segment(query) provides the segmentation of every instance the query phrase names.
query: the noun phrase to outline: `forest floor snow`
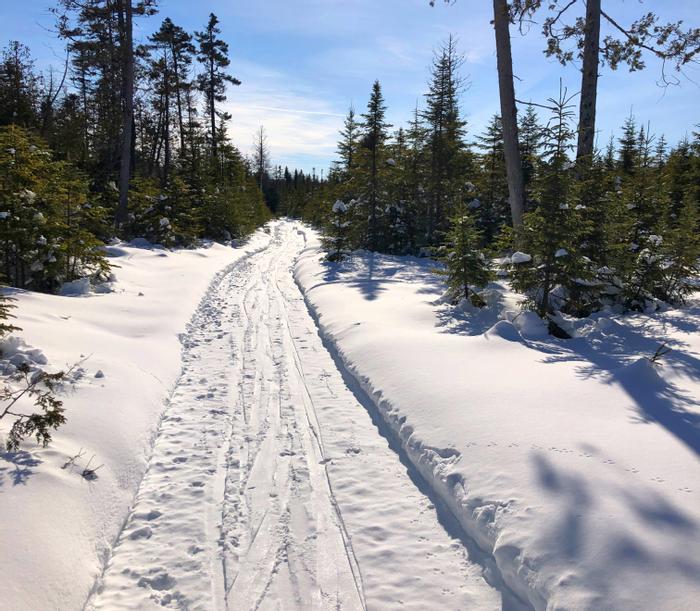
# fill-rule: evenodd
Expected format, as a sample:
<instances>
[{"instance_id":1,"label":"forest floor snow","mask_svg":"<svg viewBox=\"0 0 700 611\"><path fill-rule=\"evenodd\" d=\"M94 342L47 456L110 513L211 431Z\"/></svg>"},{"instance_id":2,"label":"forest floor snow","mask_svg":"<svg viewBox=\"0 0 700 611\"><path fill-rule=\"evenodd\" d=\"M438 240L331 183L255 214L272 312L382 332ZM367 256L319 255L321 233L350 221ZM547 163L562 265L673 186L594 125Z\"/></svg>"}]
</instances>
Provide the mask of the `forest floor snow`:
<instances>
[{"instance_id":1,"label":"forest floor snow","mask_svg":"<svg viewBox=\"0 0 700 611\"><path fill-rule=\"evenodd\" d=\"M445 304L442 283L429 260L356 253L340 264L324 263L316 233L295 222L277 221L236 249L220 246L177 252L121 245L108 248L118 276L104 294L86 294L84 285L67 287L65 297L16 291L21 341L6 342L6 372L15 358L52 371L82 361L61 393L68 421L45 450L28 441L18 453L0 455L0 606L15 611L97 609L472 609L671 610L696 608L700 586L700 302L648 316L603 313L567 324L573 340L552 339L534 315L522 312L507 283L493 283L485 293L486 309ZM649 359L663 342L672 350L654 365ZM81 475L88 464L99 469L90 478Z\"/></svg>"},{"instance_id":2,"label":"forest floor snow","mask_svg":"<svg viewBox=\"0 0 700 611\"><path fill-rule=\"evenodd\" d=\"M700 317L698 296L685 307L647 315L622 315L606 312L567 323L574 339L560 340L547 335L534 313L520 313L517 296L503 282L491 284L485 295L488 306L482 310L448 305L443 300L444 285L429 260L356 252L341 263L325 263L315 235L309 231L309 246L296 265L295 276L330 351L364 390L416 468L494 565L490 569L508 590L534 609L609 610L696 610L700 594ZM649 359L664 341L670 352L654 365Z\"/></svg>"},{"instance_id":3,"label":"forest floor snow","mask_svg":"<svg viewBox=\"0 0 700 611\"><path fill-rule=\"evenodd\" d=\"M489 558L461 536L461 531L402 451L388 442L381 422L366 409L360 391L325 346L292 275L293 263L306 246L307 234L299 224L281 221L256 234L243 250L223 249L175 253L122 249L115 293L89 297L56 297L20 293L19 314L27 344L41 347L51 364L74 361L80 354L92 355L82 365L84 374L65 397L68 421L47 450L27 444L19 455L5 455L0 463L0 601L13 611L38 610L179 608L184 609L517 609L522 607L501 584ZM78 469L60 467L81 448L101 466L95 479L83 480ZM216 267L226 266L204 290ZM184 321L204 294L188 326Z\"/></svg>"},{"instance_id":4,"label":"forest floor snow","mask_svg":"<svg viewBox=\"0 0 700 611\"><path fill-rule=\"evenodd\" d=\"M84 289L68 291L70 297L14 290L19 341L9 338L2 351L42 354L40 366L48 371L65 370L79 363L58 397L64 401L67 423L53 435L54 441L44 450L28 440L18 454L0 453L0 607L13 611L65 610L82 608L124 522L146 467L165 402L181 370L179 334L186 331L187 323L215 274L222 268L269 244L270 238L260 230L244 247L234 249L217 244L190 250L170 251L156 247L109 246L108 251L116 279L107 293L87 293ZM93 477L84 478L81 474L90 461L90 469L98 467ZM0 422L0 441L3 445L8 423Z\"/></svg>"}]
</instances>

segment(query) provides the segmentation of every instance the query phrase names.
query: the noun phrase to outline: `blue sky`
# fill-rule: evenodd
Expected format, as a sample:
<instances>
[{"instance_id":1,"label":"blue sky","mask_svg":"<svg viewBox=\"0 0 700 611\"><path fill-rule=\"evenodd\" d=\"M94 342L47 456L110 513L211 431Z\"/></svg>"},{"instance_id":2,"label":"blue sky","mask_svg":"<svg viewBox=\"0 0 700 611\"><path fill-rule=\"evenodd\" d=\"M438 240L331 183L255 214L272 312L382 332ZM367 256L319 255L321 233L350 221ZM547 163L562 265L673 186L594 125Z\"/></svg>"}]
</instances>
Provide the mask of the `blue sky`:
<instances>
[{"instance_id":1,"label":"blue sky","mask_svg":"<svg viewBox=\"0 0 700 611\"><path fill-rule=\"evenodd\" d=\"M493 32L489 22L491 1L459 0L453 5L430 8L426 0L160 0L160 14L138 22L136 38L144 39L167 16L190 31L204 27L209 11L219 15L225 40L230 44L232 73L244 82L229 93L228 110L232 113L231 136L244 153L250 149L257 126L265 125L274 162L307 170L327 168L334 155L337 133L351 101L360 112L364 109L372 82L378 78L383 85L390 122L397 126L405 123L426 90L432 51L451 33L458 37L460 50L467 56L463 71L470 84L462 96L462 108L473 137L498 109ZM689 67L680 87L662 89L655 85L660 73L660 63L649 57L647 70L639 73L603 69L599 94L599 141L603 144L632 110L640 121L650 122L653 133L664 133L672 143L678 140L700 121L700 67ZM578 73L575 67L566 70L542 54L543 42L537 25L525 36L513 31L514 68L518 98L542 102L558 93L560 76L571 93L578 90ZM0 41L19 39L30 46L41 67L61 64L62 46L49 31L54 21L48 11L50 0L0 1ZM624 24L643 12L653 10L668 19L684 19L687 26L700 26L700 0L616 0L603 3Z\"/></svg>"}]
</instances>

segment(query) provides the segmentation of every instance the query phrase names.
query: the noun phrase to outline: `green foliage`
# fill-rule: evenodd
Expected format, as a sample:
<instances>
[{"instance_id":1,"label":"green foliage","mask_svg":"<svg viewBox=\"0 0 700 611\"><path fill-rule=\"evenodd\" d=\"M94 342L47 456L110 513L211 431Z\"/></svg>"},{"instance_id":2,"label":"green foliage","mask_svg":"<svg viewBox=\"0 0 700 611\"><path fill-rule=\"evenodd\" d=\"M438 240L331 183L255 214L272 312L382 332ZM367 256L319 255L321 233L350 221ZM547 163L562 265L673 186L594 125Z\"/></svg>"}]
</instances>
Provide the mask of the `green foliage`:
<instances>
[{"instance_id":1,"label":"green foliage","mask_svg":"<svg viewBox=\"0 0 700 611\"><path fill-rule=\"evenodd\" d=\"M10 323L9 321L13 316L10 311L16 307L13 303L16 300L5 293L4 286L0 284L0 339L1 339L13 332L21 330L20 328Z\"/></svg>"},{"instance_id":2,"label":"green foliage","mask_svg":"<svg viewBox=\"0 0 700 611\"><path fill-rule=\"evenodd\" d=\"M13 452L18 450L22 441L32 436L45 447L52 441L51 432L66 422L62 401L55 397L56 386L65 379L65 372L49 373L41 371L31 371L27 364L19 366L18 371L0 391L0 420L8 417L13 419L5 445L8 452ZM22 409L20 400L31 400L35 411L28 413Z\"/></svg>"},{"instance_id":3,"label":"green foliage","mask_svg":"<svg viewBox=\"0 0 700 611\"><path fill-rule=\"evenodd\" d=\"M551 121L545 129L543 143L544 155L536 187L538 205L537 209L525 215L520 242L532 259L528 262L513 263L513 287L529 296L540 317L546 317L556 309L564 309L577 313L581 307L580 286L590 275L588 261L580 254L581 232L582 225L579 212L570 205L572 177L567 153L574 135L570 125L572 114L566 92L562 91L558 100L550 99L553 108Z\"/></svg>"},{"instance_id":4,"label":"green foliage","mask_svg":"<svg viewBox=\"0 0 700 611\"><path fill-rule=\"evenodd\" d=\"M13 286L28 287L38 290L54 290L64 282L87 276L97 281L105 279L109 272L109 266L101 250L102 244L90 230L102 221L102 212L99 207L93 208L89 202L86 182L78 172L66 162L54 161L44 143L22 128L11 126L0 129L0 236L0 263L8 280Z\"/></svg>"},{"instance_id":5,"label":"green foliage","mask_svg":"<svg viewBox=\"0 0 700 611\"><path fill-rule=\"evenodd\" d=\"M476 305L480 303L474 287L481 288L488 283L492 275L489 267L489 263L480 247L482 240L482 233L477 227L473 217L464 206L450 220L450 226L446 236L446 243L441 249L441 260L445 266L445 270L439 270L439 274L446 276L446 282L451 293L454 298L464 298L470 300Z\"/></svg>"},{"instance_id":6,"label":"green foliage","mask_svg":"<svg viewBox=\"0 0 700 611\"><path fill-rule=\"evenodd\" d=\"M352 212L351 207L340 200L336 200L331 210L331 215L327 222L323 240L323 247L328 251L327 260L332 261L339 261L343 259L350 249L350 219Z\"/></svg>"}]
</instances>

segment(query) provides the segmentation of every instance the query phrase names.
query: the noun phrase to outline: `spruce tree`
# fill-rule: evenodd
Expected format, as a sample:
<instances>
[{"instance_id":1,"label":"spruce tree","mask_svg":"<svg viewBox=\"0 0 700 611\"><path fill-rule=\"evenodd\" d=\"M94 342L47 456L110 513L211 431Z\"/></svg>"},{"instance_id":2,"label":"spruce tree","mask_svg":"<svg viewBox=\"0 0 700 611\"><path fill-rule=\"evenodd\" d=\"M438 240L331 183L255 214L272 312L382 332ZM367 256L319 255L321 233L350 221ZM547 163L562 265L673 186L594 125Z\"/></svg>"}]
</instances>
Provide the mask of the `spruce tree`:
<instances>
[{"instance_id":1,"label":"spruce tree","mask_svg":"<svg viewBox=\"0 0 700 611\"><path fill-rule=\"evenodd\" d=\"M475 221L466 206L462 205L455 215L450 220L450 227L447 233L445 246L441 250L442 254L441 260L446 267L439 272L445 276L448 287L454 299L463 298L470 301L473 305L484 306L475 289L484 287L491 278L489 264L480 246L482 242L482 233L477 227Z\"/></svg>"},{"instance_id":2,"label":"spruce tree","mask_svg":"<svg viewBox=\"0 0 700 611\"><path fill-rule=\"evenodd\" d=\"M525 210L531 209L532 205L532 186L535 181L543 131L543 129L539 122L538 116L532 104L528 104L519 122L519 138L523 171L523 177L525 189Z\"/></svg>"},{"instance_id":3,"label":"spruce tree","mask_svg":"<svg viewBox=\"0 0 700 611\"><path fill-rule=\"evenodd\" d=\"M195 32L195 38L198 44L197 59L204 67L204 72L199 75L197 79L198 87L205 97L207 114L209 121L209 141L212 159L216 160L219 141L219 133L217 125L217 118L224 117L217 110L217 103L226 101L226 84L240 85L241 81L227 73L226 69L230 64L228 44L219 38L221 32L218 18L211 12L205 31Z\"/></svg>"},{"instance_id":4,"label":"spruce tree","mask_svg":"<svg viewBox=\"0 0 700 611\"><path fill-rule=\"evenodd\" d=\"M356 163L355 158L358 141L358 137L359 125L355 117L355 111L353 106L351 105L344 121L343 128L340 133L340 140L338 144L338 155L340 158L340 169L347 181L351 176Z\"/></svg>"},{"instance_id":5,"label":"spruce tree","mask_svg":"<svg viewBox=\"0 0 700 611\"><path fill-rule=\"evenodd\" d=\"M336 262L342 260L348 252L350 248L350 217L347 204L340 200L336 200L332 206L330 216L327 222L323 242L323 246L327 252L327 260Z\"/></svg>"},{"instance_id":6,"label":"spruce tree","mask_svg":"<svg viewBox=\"0 0 700 611\"><path fill-rule=\"evenodd\" d=\"M522 243L530 259L522 262L514 260L513 271L513 284L516 289L527 294L531 300L537 313L543 318L550 318L550 330L556 333L557 329L549 316L558 309L579 309L577 279L587 279L589 274L585 260L581 258L579 251L580 237L577 211L570 204L570 194L571 178L569 169L570 163L567 153L571 149L574 133L570 124L573 115L564 89L558 99L549 99L553 109L552 117L544 133L542 170L537 182L537 197L539 204L536 210L525 215L521 238Z\"/></svg>"},{"instance_id":7,"label":"spruce tree","mask_svg":"<svg viewBox=\"0 0 700 611\"><path fill-rule=\"evenodd\" d=\"M501 121L499 115L494 115L485 130L483 134L477 136L476 146L481 152L479 156L480 171L476 179L478 194L478 198L474 205L478 210L478 223L483 232L486 241L490 242L498 235L501 225L509 224L508 188L505 167Z\"/></svg>"},{"instance_id":8,"label":"spruce tree","mask_svg":"<svg viewBox=\"0 0 700 611\"><path fill-rule=\"evenodd\" d=\"M447 221L460 201L461 185L466 168L466 158L464 138L465 124L460 115L459 95L465 83L458 73L464 62L464 58L458 53L455 40L451 35L434 56L428 93L426 95L426 108L422 115L427 128L427 143L430 167L428 185L429 208L427 222L427 242L439 241L442 233L446 229Z\"/></svg>"},{"instance_id":9,"label":"spruce tree","mask_svg":"<svg viewBox=\"0 0 700 611\"><path fill-rule=\"evenodd\" d=\"M362 115L361 147L360 156L358 160L358 191L360 204L366 215L363 224L366 228L365 233L365 244L368 249L375 251L381 248L380 239L382 228L384 206L386 202L384 192L385 160L385 147L388 136L388 129L392 126L385 121L386 108L379 81L375 81L372 90L366 113Z\"/></svg>"}]
</instances>

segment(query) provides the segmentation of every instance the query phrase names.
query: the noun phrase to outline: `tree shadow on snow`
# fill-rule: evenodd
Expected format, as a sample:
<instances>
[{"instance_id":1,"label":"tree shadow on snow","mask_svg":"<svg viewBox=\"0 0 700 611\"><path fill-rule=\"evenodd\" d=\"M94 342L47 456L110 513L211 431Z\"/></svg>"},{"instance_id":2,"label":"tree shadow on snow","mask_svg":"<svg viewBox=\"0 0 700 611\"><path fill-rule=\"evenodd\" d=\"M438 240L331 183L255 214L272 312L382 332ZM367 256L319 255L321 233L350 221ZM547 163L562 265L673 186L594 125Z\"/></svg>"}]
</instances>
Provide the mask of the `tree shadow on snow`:
<instances>
[{"instance_id":1,"label":"tree shadow on snow","mask_svg":"<svg viewBox=\"0 0 700 611\"><path fill-rule=\"evenodd\" d=\"M25 485L30 476L35 472L32 468L41 464L42 462L27 451L21 450L17 452L0 452L0 490L3 487L6 481L11 482L13 486L20 485Z\"/></svg>"},{"instance_id":2,"label":"tree shadow on snow","mask_svg":"<svg viewBox=\"0 0 700 611\"><path fill-rule=\"evenodd\" d=\"M437 320L436 325L442 333L470 336L476 336L484 333L502 319L501 313L505 305L506 298L504 286L497 282L491 282L487 285L485 293L488 293L488 303L486 307L480 308L470 305L465 309L459 305L454 305L440 300L435 303L435 313Z\"/></svg>"},{"instance_id":3,"label":"tree shadow on snow","mask_svg":"<svg viewBox=\"0 0 700 611\"><path fill-rule=\"evenodd\" d=\"M700 565L689 551L695 548L699 530L698 524L680 508L675 506L661 494L642 484L633 487L628 485L623 486L606 481L587 479L583 471L566 471L553 463L540 451L532 452L531 459L538 484L549 501L557 505L559 519L551 520L542 536L543 544L562 551L569 562L578 562L586 552L586 546L590 545L587 534L597 527L590 520L594 511L604 504L608 509L610 504L620 505L631 512L638 524L618 523L614 536L608 538L601 553L606 556L597 563L600 568L587 577L591 579L591 587L597 592L602 606L607 600L611 578L609 571L612 565L620 576L629 570L659 575L664 579L678 577L700 584ZM637 534L651 531L668 544L660 547L653 537L643 538Z\"/></svg>"},{"instance_id":4,"label":"tree shadow on snow","mask_svg":"<svg viewBox=\"0 0 700 611\"><path fill-rule=\"evenodd\" d=\"M608 384L614 384L622 388L634 402L634 421L641 423L655 423L663 427L700 458L700 401L663 378L664 369L670 369L695 381L700 381L700 359L685 350L686 344L678 340L671 340L650 331L643 333L636 329L617 324L614 331L601 337L589 337L566 340L549 339L529 342L529 346L548 355L543 363L580 362L576 374L583 378L598 378ZM664 341L670 350L657 364L651 363L650 358Z\"/></svg>"},{"instance_id":5,"label":"tree shadow on snow","mask_svg":"<svg viewBox=\"0 0 700 611\"><path fill-rule=\"evenodd\" d=\"M424 285L419 293L437 293L444 288L442 280L433 273L436 263L425 259L404 256L400 257L380 254L370 251L355 251L339 262L322 261L320 265L324 267L323 282L308 289L328 284L341 283L347 286L356 288L365 300L374 301L387 289L390 284L401 283L420 283Z\"/></svg>"}]
</instances>

